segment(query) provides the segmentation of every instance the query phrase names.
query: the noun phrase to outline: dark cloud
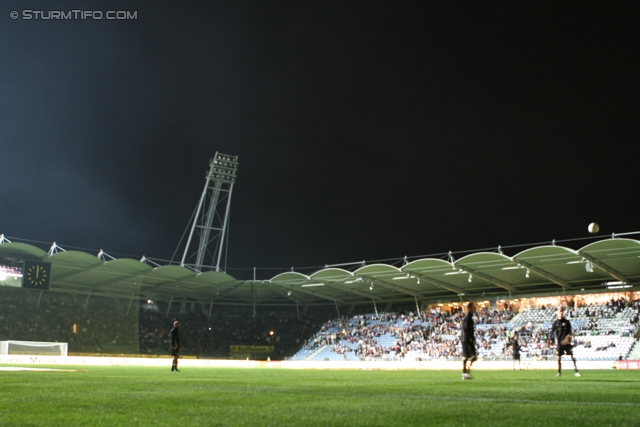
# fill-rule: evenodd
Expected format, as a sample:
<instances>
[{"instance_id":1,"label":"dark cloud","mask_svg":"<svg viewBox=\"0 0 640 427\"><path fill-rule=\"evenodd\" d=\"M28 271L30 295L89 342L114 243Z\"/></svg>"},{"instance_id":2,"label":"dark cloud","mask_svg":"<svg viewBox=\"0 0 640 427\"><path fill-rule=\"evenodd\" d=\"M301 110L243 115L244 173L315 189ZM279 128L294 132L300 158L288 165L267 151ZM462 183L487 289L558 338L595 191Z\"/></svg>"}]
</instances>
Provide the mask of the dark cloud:
<instances>
[{"instance_id":1,"label":"dark cloud","mask_svg":"<svg viewBox=\"0 0 640 427\"><path fill-rule=\"evenodd\" d=\"M25 10L23 3L6 2L1 9L0 128L0 234L127 255L169 259L173 256L202 190L209 159L218 151L240 156L239 176L232 197L228 268L312 266L351 261L392 258L585 236L588 222L599 221L604 233L635 231L633 184L638 180L632 161L638 154L638 5L535 4L507 6L377 2L248 2L131 3L107 2L56 2L56 9L137 10L137 20L122 21L10 19L9 12ZM31 10L52 10L49 2L32 2ZM245 277L249 270L228 270L232 274Z\"/></svg>"}]
</instances>

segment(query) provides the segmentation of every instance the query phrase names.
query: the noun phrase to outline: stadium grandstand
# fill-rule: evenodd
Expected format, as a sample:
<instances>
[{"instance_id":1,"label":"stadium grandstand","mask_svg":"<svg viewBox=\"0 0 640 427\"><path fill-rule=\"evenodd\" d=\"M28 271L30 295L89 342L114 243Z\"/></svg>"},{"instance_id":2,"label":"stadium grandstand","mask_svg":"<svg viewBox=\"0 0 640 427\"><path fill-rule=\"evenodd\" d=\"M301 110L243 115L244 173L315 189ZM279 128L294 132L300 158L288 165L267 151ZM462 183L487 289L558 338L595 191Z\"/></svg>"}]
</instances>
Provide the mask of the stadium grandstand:
<instances>
[{"instance_id":1,"label":"stadium grandstand","mask_svg":"<svg viewBox=\"0 0 640 427\"><path fill-rule=\"evenodd\" d=\"M518 330L523 360L547 360L553 353L549 330L557 305L565 306L574 331L577 358L584 360L614 360L638 357L638 321L640 294L640 241L627 237L636 233L622 233L573 249L558 242L531 246L509 257L504 252L507 248L469 253L456 259L454 252L437 257L402 258L393 263L359 263L329 266L309 274L289 270L268 279L240 280L216 268L164 265L145 257L139 260L67 250L54 243L48 250L10 238L0 237L0 341L67 342L69 354L91 354L166 355L168 351L168 332L174 319L182 321L184 355L201 358L230 358L361 361L366 360L426 361L439 359L457 360L461 354L458 339L463 304L474 300L481 308L476 315L479 350L484 360L508 360L511 356L506 340Z\"/></svg>"}]
</instances>

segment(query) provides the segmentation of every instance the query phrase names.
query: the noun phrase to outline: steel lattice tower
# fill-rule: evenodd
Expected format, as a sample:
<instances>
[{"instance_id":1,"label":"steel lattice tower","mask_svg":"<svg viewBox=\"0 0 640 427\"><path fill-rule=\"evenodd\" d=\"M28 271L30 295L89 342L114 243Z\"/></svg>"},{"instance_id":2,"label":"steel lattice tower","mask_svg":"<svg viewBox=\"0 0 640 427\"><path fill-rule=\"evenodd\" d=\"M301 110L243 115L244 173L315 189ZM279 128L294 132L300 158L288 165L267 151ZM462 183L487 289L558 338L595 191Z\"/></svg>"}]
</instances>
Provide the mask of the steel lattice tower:
<instances>
[{"instance_id":1,"label":"steel lattice tower","mask_svg":"<svg viewBox=\"0 0 640 427\"><path fill-rule=\"evenodd\" d=\"M180 266L185 266L185 260L190 257L189 248L195 232L199 235L199 241L195 264L188 264L198 271L203 271L207 254L211 256L211 266L215 267L215 271L221 271L220 263L224 245L224 241L227 230L232 192L236 177L238 166L238 156L233 156L216 152L214 158L210 160L210 168L207 174L205 186L198 204ZM215 244L214 252L209 252L208 248Z\"/></svg>"}]
</instances>

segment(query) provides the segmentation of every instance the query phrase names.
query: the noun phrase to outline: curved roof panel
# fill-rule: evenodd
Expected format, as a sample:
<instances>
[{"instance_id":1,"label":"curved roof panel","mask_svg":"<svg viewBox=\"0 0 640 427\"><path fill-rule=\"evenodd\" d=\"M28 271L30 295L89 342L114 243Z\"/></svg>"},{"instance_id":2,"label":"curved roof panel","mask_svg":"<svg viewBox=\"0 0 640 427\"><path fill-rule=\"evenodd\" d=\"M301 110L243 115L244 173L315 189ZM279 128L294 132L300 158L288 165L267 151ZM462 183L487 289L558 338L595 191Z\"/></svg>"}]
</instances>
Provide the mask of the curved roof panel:
<instances>
[{"instance_id":1,"label":"curved roof panel","mask_svg":"<svg viewBox=\"0 0 640 427\"><path fill-rule=\"evenodd\" d=\"M483 252L468 255L454 262L454 266L469 274L466 287L470 291L485 291L494 286L513 292L520 290L518 286L522 283L512 283L509 279L514 277L509 270L517 266L512 259L500 253Z\"/></svg>"},{"instance_id":2,"label":"curved roof panel","mask_svg":"<svg viewBox=\"0 0 640 427\"><path fill-rule=\"evenodd\" d=\"M612 251L615 253L625 253L629 251L639 256L640 246L640 242L636 240L630 239L617 238L615 239L609 239L595 242L585 246L577 252L581 253L585 252L590 253L599 253Z\"/></svg>"},{"instance_id":3,"label":"curved roof panel","mask_svg":"<svg viewBox=\"0 0 640 427\"><path fill-rule=\"evenodd\" d=\"M188 278L192 278L196 276L196 273L190 269L174 265L164 265L166 266L156 267L151 270L146 274L146 278L150 279L167 280L180 280Z\"/></svg>"},{"instance_id":4,"label":"curved roof panel","mask_svg":"<svg viewBox=\"0 0 640 427\"><path fill-rule=\"evenodd\" d=\"M520 252L512 258L517 261L524 261L529 264L538 266L554 264L555 263L564 263L581 259L577 252L568 248L560 246L540 246Z\"/></svg>"},{"instance_id":5,"label":"curved roof panel","mask_svg":"<svg viewBox=\"0 0 640 427\"><path fill-rule=\"evenodd\" d=\"M474 300L512 296L559 295L569 292L604 292L610 282L624 283L632 290L640 289L640 240L612 238L595 242L576 250L561 246L540 246L525 250L510 257L496 252L481 252L468 255L452 263L441 259L429 258L413 260L400 268L386 264L374 264L361 267L354 272L332 267L319 270L309 276L295 271L284 272L264 281L240 281L225 273L212 271L197 274L188 268L175 265L153 267L141 261L125 258L105 261L93 255L77 251L58 252L52 255L34 246L23 243L0 243L0 257L15 259L38 259L52 263L52 291L131 298L139 293L147 297L165 299L186 297L214 304L253 304L257 302L269 304L370 304L371 300L390 303L458 301L462 299Z\"/></svg>"},{"instance_id":6,"label":"curved roof panel","mask_svg":"<svg viewBox=\"0 0 640 427\"><path fill-rule=\"evenodd\" d=\"M423 258L410 262L403 266L400 270L404 272L408 271L421 274L425 274L445 272L453 270L454 266L450 262L439 259L431 258Z\"/></svg>"},{"instance_id":7,"label":"curved roof panel","mask_svg":"<svg viewBox=\"0 0 640 427\"><path fill-rule=\"evenodd\" d=\"M465 266L477 270L501 268L507 266L512 266L513 262L510 258L502 254L490 252L480 252L478 253L470 254L454 262L455 267Z\"/></svg>"},{"instance_id":8,"label":"curved roof panel","mask_svg":"<svg viewBox=\"0 0 640 427\"><path fill-rule=\"evenodd\" d=\"M607 275L615 277L618 281L622 281L633 284L640 284L640 272L638 272L637 266L640 262L640 241L629 239L611 239L593 243L582 248L578 252L596 267L597 273L603 273Z\"/></svg>"},{"instance_id":9,"label":"curved roof panel","mask_svg":"<svg viewBox=\"0 0 640 427\"><path fill-rule=\"evenodd\" d=\"M401 271L396 267L390 265L384 264L371 264L373 265L364 266L356 270L353 274L362 277L366 276L381 277L388 277L398 275Z\"/></svg>"},{"instance_id":10,"label":"curved roof panel","mask_svg":"<svg viewBox=\"0 0 640 427\"><path fill-rule=\"evenodd\" d=\"M275 276L270 280L271 282L290 283L301 283L308 280L309 277L300 273L296 272L285 272Z\"/></svg>"},{"instance_id":11,"label":"curved roof panel","mask_svg":"<svg viewBox=\"0 0 640 427\"><path fill-rule=\"evenodd\" d=\"M47 254L49 261L54 262L58 265L67 264L77 266L85 266L92 265L98 263L104 264L105 262L96 256L83 252L70 250L72 251L64 251L58 252L50 256Z\"/></svg>"},{"instance_id":12,"label":"curved roof panel","mask_svg":"<svg viewBox=\"0 0 640 427\"><path fill-rule=\"evenodd\" d=\"M320 270L310 275L310 279L315 280L327 280L331 281L340 280L344 280L353 277L352 273L346 270L337 268L325 268L327 269Z\"/></svg>"},{"instance_id":13,"label":"curved roof panel","mask_svg":"<svg viewBox=\"0 0 640 427\"><path fill-rule=\"evenodd\" d=\"M106 270L112 270L115 272L124 273L134 275L146 273L152 271L154 268L140 261L128 258L122 258L108 261L103 264L103 268Z\"/></svg>"},{"instance_id":14,"label":"curved roof panel","mask_svg":"<svg viewBox=\"0 0 640 427\"><path fill-rule=\"evenodd\" d=\"M218 285L226 285L231 284L237 282L237 280L231 276L223 272L209 271L196 276L193 280L198 283Z\"/></svg>"},{"instance_id":15,"label":"curved roof panel","mask_svg":"<svg viewBox=\"0 0 640 427\"><path fill-rule=\"evenodd\" d=\"M23 243L15 242L17 243L4 243L0 245L0 256L7 258L32 259L38 260L43 259L48 256L47 252L41 249L31 245Z\"/></svg>"},{"instance_id":16,"label":"curved roof panel","mask_svg":"<svg viewBox=\"0 0 640 427\"><path fill-rule=\"evenodd\" d=\"M589 270L584 258L576 251L562 246L541 246L524 251L514 256L514 260L524 267L545 279L549 280L565 289L580 285L584 282L604 281L608 276Z\"/></svg>"}]
</instances>

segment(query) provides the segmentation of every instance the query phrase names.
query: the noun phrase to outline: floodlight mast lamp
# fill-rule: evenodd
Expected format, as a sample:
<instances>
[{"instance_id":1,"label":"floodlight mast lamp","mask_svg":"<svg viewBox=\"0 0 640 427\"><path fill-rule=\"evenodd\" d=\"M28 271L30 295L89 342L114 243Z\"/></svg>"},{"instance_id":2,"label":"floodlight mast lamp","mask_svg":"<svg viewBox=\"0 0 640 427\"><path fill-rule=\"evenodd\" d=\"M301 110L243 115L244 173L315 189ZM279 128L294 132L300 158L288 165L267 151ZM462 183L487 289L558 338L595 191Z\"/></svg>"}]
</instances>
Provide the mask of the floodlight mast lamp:
<instances>
[{"instance_id":1,"label":"floodlight mast lamp","mask_svg":"<svg viewBox=\"0 0 640 427\"><path fill-rule=\"evenodd\" d=\"M210 160L210 168L207 174L205 186L198 204L180 265L184 267L195 231L197 230L200 238L195 264L192 266L198 271L202 271L207 250L211 243L215 241L215 248L213 255L216 271L221 271L220 264L224 246L225 236L228 226L228 222L232 192L237 174L238 164L238 156L233 156L216 152L214 158ZM221 199L221 193L226 193L226 207L221 207L224 201L224 195ZM210 239L211 230L218 233Z\"/></svg>"}]
</instances>

